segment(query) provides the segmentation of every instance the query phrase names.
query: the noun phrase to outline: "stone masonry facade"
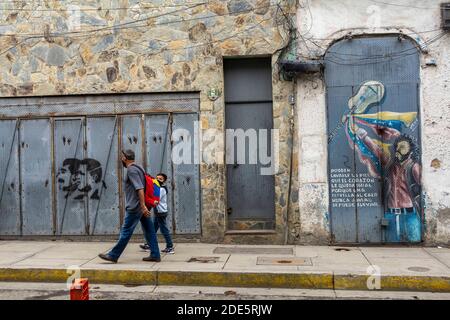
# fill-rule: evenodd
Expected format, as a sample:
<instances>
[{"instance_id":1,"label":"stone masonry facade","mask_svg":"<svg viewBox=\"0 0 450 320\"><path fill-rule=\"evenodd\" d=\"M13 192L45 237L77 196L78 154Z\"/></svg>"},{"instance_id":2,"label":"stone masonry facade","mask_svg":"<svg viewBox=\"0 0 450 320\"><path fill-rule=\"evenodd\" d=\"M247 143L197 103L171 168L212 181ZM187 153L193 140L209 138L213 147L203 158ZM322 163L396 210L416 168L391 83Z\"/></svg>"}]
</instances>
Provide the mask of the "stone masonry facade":
<instances>
[{"instance_id":1,"label":"stone masonry facade","mask_svg":"<svg viewBox=\"0 0 450 320\"><path fill-rule=\"evenodd\" d=\"M270 235L226 236L226 166L222 164L202 164L200 168L201 186L202 242L246 242L283 244L285 236L291 147L289 126L291 114L289 99L294 90L292 82L280 80L276 63L280 49L286 44L286 33L278 21L283 17L275 0L241 0L196 2L175 0L141 1L132 0L94 1L86 0L78 1L75 9L62 1L41 0L37 1L16 1L12 4L1 4L6 10L0 11L0 32L5 35L0 38L0 93L2 97L12 97L128 93L200 92L200 117L202 129L212 128L224 131L224 101L223 94L214 102L207 98L207 90L217 88L223 93L223 59L227 57L271 56L273 68L273 106L274 128L280 130L280 169L275 178L276 206L276 231ZM290 214L298 214L296 183L296 174L294 174ZM283 11L289 15L295 15L296 1L282 1ZM294 146L294 160L296 164L297 150Z\"/></svg>"}]
</instances>

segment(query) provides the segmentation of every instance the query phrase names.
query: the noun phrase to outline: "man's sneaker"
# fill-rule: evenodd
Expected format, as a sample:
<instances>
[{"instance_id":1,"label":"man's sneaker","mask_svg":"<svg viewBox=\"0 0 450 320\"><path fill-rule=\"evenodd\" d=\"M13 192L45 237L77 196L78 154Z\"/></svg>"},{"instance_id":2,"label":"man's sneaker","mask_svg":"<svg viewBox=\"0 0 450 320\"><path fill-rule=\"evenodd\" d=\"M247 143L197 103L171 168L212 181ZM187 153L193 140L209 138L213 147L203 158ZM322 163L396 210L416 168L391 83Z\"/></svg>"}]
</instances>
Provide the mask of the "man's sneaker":
<instances>
[{"instance_id":1,"label":"man's sneaker","mask_svg":"<svg viewBox=\"0 0 450 320\"><path fill-rule=\"evenodd\" d=\"M148 262L159 262L162 260L159 258L152 257L151 255L147 257L145 257L141 260Z\"/></svg>"},{"instance_id":2,"label":"man's sneaker","mask_svg":"<svg viewBox=\"0 0 450 320\"><path fill-rule=\"evenodd\" d=\"M163 250L162 251L163 253L170 254L174 254L175 252L173 247L171 248L166 248Z\"/></svg>"},{"instance_id":3,"label":"man's sneaker","mask_svg":"<svg viewBox=\"0 0 450 320\"><path fill-rule=\"evenodd\" d=\"M104 260L115 263L117 263L117 259L114 259L110 256L106 254L99 254L99 257Z\"/></svg>"},{"instance_id":4,"label":"man's sneaker","mask_svg":"<svg viewBox=\"0 0 450 320\"><path fill-rule=\"evenodd\" d=\"M147 244L141 244L140 247L141 249L146 250L150 250L150 246Z\"/></svg>"}]
</instances>

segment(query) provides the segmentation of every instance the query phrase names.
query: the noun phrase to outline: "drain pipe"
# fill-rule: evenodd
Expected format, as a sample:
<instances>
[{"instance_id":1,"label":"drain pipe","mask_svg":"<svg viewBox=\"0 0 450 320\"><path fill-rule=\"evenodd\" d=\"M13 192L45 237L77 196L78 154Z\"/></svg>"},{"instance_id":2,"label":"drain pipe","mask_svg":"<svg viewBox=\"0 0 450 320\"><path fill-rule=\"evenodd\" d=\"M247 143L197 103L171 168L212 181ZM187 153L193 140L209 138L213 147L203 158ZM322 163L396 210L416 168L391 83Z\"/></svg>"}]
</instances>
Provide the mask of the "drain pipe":
<instances>
[{"instance_id":1,"label":"drain pipe","mask_svg":"<svg viewBox=\"0 0 450 320\"><path fill-rule=\"evenodd\" d=\"M290 102L291 106L290 129L290 166L288 190L287 205L285 220L286 225L285 226L284 244L287 245L289 238L289 220L291 207L290 203L292 190L293 159L294 150L295 118L295 109L297 90L297 74L313 74L322 73L324 66L324 60L293 61L283 60L279 64L282 72L286 80L293 82L293 96Z\"/></svg>"},{"instance_id":2,"label":"drain pipe","mask_svg":"<svg viewBox=\"0 0 450 320\"><path fill-rule=\"evenodd\" d=\"M291 113L289 122L290 132L289 143L290 141L290 163L289 180L288 187L287 204L285 222L285 234L284 245L288 245L289 231L289 221L290 211L291 203L290 205L292 186L293 160L294 149L295 117L295 110L297 87L297 81L295 76L293 79L293 93L290 99Z\"/></svg>"}]
</instances>

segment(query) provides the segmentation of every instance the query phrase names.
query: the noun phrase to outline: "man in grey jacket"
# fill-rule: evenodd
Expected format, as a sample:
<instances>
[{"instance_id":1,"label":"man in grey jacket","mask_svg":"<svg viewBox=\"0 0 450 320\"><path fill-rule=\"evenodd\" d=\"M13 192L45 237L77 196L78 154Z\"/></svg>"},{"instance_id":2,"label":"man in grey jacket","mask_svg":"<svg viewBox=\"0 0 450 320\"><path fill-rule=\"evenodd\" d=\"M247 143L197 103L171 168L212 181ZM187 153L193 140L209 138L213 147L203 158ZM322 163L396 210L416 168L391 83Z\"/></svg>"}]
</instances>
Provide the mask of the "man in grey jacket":
<instances>
[{"instance_id":1,"label":"man in grey jacket","mask_svg":"<svg viewBox=\"0 0 450 320\"><path fill-rule=\"evenodd\" d=\"M121 229L119 241L107 254L100 254L99 257L104 260L116 263L126 247L137 225L140 221L146 240L150 246L151 252L149 257L143 258L144 261L161 262L159 248L157 240L156 233L149 209L145 206L145 196L144 192L145 186L145 182L144 169L135 163L135 153L131 150L126 150L122 152L122 164L127 169L127 173L125 183L126 207L126 213L123 225Z\"/></svg>"}]
</instances>

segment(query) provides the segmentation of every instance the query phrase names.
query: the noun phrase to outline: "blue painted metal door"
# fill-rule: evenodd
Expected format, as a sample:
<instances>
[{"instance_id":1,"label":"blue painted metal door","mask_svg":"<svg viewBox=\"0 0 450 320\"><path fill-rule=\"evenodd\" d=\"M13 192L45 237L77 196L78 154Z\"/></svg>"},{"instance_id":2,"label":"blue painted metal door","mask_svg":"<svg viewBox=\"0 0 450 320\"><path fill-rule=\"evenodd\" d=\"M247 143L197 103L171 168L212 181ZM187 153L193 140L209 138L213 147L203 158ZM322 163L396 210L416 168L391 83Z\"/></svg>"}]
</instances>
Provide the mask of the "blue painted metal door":
<instances>
[{"instance_id":1,"label":"blue painted metal door","mask_svg":"<svg viewBox=\"0 0 450 320\"><path fill-rule=\"evenodd\" d=\"M345 243L415 242L421 242L423 214L421 203L421 183L419 105L418 97L419 79L419 58L417 50L412 42L392 37L366 38L340 41L332 46L325 57L326 67L327 103L328 109L330 206L332 235L336 242Z\"/></svg>"}]
</instances>

